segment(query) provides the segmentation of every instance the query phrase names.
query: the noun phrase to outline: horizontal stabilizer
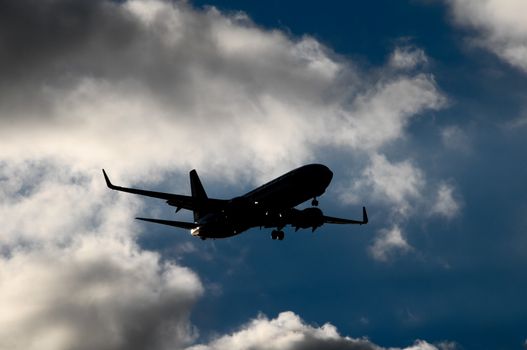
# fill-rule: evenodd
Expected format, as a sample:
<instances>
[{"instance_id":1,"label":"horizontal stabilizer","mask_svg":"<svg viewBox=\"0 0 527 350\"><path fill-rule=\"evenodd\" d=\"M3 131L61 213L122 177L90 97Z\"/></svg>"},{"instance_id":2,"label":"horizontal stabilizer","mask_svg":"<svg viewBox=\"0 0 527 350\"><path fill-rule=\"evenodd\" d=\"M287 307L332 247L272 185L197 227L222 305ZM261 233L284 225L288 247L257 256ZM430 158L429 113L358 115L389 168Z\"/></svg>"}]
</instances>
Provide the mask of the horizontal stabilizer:
<instances>
[{"instance_id":1,"label":"horizontal stabilizer","mask_svg":"<svg viewBox=\"0 0 527 350\"><path fill-rule=\"evenodd\" d=\"M146 218L136 217L136 219L149 222L171 226L176 227L182 228L190 230L198 227L199 225L195 223L178 221L165 220L157 219Z\"/></svg>"},{"instance_id":2,"label":"horizontal stabilizer","mask_svg":"<svg viewBox=\"0 0 527 350\"><path fill-rule=\"evenodd\" d=\"M338 224L357 224L361 225L369 223L368 222L368 217L365 206L364 208L363 206L363 216L362 221L345 219L327 216L324 216L324 221L325 223Z\"/></svg>"}]
</instances>

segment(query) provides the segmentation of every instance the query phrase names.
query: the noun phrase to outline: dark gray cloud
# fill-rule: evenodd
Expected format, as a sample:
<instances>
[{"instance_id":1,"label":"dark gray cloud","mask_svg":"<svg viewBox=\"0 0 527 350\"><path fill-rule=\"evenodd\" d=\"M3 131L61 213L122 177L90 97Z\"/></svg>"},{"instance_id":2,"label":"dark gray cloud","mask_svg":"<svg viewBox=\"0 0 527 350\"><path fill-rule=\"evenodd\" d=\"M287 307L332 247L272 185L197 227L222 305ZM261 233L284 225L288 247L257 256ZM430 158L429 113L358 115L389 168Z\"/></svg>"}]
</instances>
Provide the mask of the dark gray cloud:
<instances>
[{"instance_id":1,"label":"dark gray cloud","mask_svg":"<svg viewBox=\"0 0 527 350\"><path fill-rule=\"evenodd\" d=\"M101 79L112 84L138 84L157 98L157 102L175 106L180 110L193 107L209 97L199 80L205 76L239 85L249 97L254 99L272 86L276 91L294 97L294 90L311 90L311 97L316 97L321 87L319 79L313 81L306 75L305 64L298 67L299 59L309 63L311 57L302 57L302 52L292 53L293 45L281 32L259 32L246 18L224 17L214 10L197 12L184 3L131 1L127 2L62 0L56 1L26 1L3 1L0 28L0 68L3 72L2 91L3 105L11 107L11 111L35 107L33 111L40 111L39 117L53 116L47 91L57 89L64 92L74 88L85 78ZM14 116L5 106L2 117ZM238 47L254 42L254 50ZM44 106L50 108L44 113L39 109ZM282 79L284 74L294 79ZM295 48L301 52L302 44ZM310 51L318 47L305 47Z\"/></svg>"},{"instance_id":2,"label":"dark gray cloud","mask_svg":"<svg viewBox=\"0 0 527 350\"><path fill-rule=\"evenodd\" d=\"M137 35L138 27L131 18L118 9L118 5L107 1L73 1L69 0L47 1L22 0L24 1L1 1L0 6L0 68L3 77L0 83L1 98L4 111L9 107L13 109L25 107L38 109L46 105L46 100L42 95L42 90L46 87L57 87L70 88L78 78L84 75L98 76L110 72L118 72L119 64L113 64L105 73L101 63L112 58L122 62L126 56L126 49ZM2 118L10 117L9 113L3 112ZM40 113L41 117L51 116L46 113Z\"/></svg>"},{"instance_id":3,"label":"dark gray cloud","mask_svg":"<svg viewBox=\"0 0 527 350\"><path fill-rule=\"evenodd\" d=\"M8 259L3 259L1 269L3 277L0 283L2 287L2 324L0 347L7 349L141 349L148 348L163 349L181 346L193 340L193 329L189 322L190 309L201 292L201 286L196 276L191 272L178 266L160 264L158 256L121 244L110 239L87 237L66 250L49 249L18 254Z\"/></svg>"}]
</instances>

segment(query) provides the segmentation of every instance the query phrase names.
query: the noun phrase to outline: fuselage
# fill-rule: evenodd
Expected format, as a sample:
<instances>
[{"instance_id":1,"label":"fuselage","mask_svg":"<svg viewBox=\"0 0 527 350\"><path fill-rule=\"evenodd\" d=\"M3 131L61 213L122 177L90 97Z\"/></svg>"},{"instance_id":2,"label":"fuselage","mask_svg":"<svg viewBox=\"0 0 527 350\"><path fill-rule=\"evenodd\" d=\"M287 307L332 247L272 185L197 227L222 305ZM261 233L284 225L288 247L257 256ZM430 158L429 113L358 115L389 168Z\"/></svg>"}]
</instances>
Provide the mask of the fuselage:
<instances>
[{"instance_id":1,"label":"fuselage","mask_svg":"<svg viewBox=\"0 0 527 350\"><path fill-rule=\"evenodd\" d=\"M329 168L320 164L309 164L291 171L241 196L232 199L222 208L204 215L198 222L199 226L191 231L192 235L204 238L223 238L239 234L253 227L280 227L282 218L294 207L308 200L322 195L332 180L333 174Z\"/></svg>"}]
</instances>

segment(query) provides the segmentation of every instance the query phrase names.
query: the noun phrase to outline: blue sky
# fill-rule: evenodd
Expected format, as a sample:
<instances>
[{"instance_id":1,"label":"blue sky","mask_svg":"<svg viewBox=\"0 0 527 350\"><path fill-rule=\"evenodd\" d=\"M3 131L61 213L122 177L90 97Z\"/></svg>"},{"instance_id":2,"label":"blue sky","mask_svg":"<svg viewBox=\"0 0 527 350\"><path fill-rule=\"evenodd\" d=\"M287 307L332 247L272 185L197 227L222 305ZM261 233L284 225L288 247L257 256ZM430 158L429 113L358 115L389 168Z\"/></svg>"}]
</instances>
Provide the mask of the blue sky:
<instances>
[{"instance_id":1,"label":"blue sky","mask_svg":"<svg viewBox=\"0 0 527 350\"><path fill-rule=\"evenodd\" d=\"M527 82L525 74L484 49L470 46L467 42L474 31L454 24L449 6L440 2L404 2L382 1L344 4L337 2L318 4L268 2L195 2L199 5L214 5L224 11L244 11L259 25L269 28L280 28L295 36L310 34L338 53L364 64L368 69L383 64L395 46L405 43L422 48L430 59L430 70L449 101L449 106L410 125L408 139L393 152L394 158L410 154L433 177L446 178L455 183L463 206L458 216L452 220L436 219L430 220L417 213L408 225L408 235L419 252L385 264L375 263L364 251L378 222L382 220L372 207L374 220L368 228L345 229L329 227L323 228L324 242L303 237L283 243L292 246L264 252L251 250L244 276L229 283L245 285L249 279L257 286L231 298L228 292L222 297L232 301L228 305L244 299L245 311L255 304L259 311L272 314L289 307L311 321L321 323L329 320L346 334L369 337L380 344L402 346L419 337L433 341L452 340L467 348L518 348L524 337L526 305L524 295L527 287L522 276L526 265L524 228L526 163L522 150L525 146L525 129L503 126L524 114ZM466 150L447 149L441 144L440 129L446 126L454 126L462 131L467 143ZM322 205L329 210L338 210L332 200L336 194L330 193ZM336 158L331 166L338 173L340 160ZM230 306L220 311L221 315L231 314Z\"/></svg>"},{"instance_id":2,"label":"blue sky","mask_svg":"<svg viewBox=\"0 0 527 350\"><path fill-rule=\"evenodd\" d=\"M526 4L519 0L372 1L364 2L193 1L189 3L139 0L119 1L25 1L0 3L0 69L5 73L0 85L0 219L4 224L0 236L0 349L217 349L517 349L527 346L526 210L527 50ZM200 241L185 231L133 221L134 216L190 219L190 213L177 213L162 202L107 190L99 169L105 168L115 183L175 193L190 193L187 171L196 168L210 197L233 198L295 167L310 162L324 163L334 171L334 180L319 203L326 215L359 218L363 204L369 209L370 224L358 227L323 226L317 232L286 230L285 241L272 241L268 230L253 230L226 240Z\"/></svg>"}]
</instances>

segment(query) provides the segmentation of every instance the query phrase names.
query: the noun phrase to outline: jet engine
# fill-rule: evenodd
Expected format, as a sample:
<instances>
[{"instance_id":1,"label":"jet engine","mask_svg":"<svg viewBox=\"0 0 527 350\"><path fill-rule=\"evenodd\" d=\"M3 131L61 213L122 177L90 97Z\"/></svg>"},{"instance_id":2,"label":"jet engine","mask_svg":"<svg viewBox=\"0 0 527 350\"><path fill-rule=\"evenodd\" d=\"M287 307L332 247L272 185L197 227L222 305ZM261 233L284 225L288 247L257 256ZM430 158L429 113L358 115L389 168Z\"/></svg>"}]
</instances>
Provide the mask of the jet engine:
<instances>
[{"instance_id":1,"label":"jet engine","mask_svg":"<svg viewBox=\"0 0 527 350\"><path fill-rule=\"evenodd\" d=\"M318 208L313 207L300 210L295 209L295 210L292 214L291 220L291 224L297 231L301 228L305 229L311 227L313 231L324 224L324 217L323 212Z\"/></svg>"}]
</instances>

